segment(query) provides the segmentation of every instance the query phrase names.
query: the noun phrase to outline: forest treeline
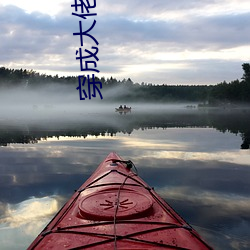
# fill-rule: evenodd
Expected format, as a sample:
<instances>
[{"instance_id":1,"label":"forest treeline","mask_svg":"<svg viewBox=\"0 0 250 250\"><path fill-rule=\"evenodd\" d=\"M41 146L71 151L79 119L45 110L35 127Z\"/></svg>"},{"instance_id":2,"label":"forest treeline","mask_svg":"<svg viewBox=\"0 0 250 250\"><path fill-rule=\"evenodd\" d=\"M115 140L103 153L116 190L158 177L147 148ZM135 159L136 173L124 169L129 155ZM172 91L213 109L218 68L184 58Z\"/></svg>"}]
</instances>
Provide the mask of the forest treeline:
<instances>
[{"instance_id":1,"label":"forest treeline","mask_svg":"<svg viewBox=\"0 0 250 250\"><path fill-rule=\"evenodd\" d=\"M102 92L117 88L116 94L112 95L109 99L122 101L127 99L131 102L136 101L163 102L182 101L199 102L210 105L222 105L230 103L250 103L250 64L247 63L242 64L243 74L242 78L228 82L224 81L215 85L169 85L165 84L159 85L155 85L151 83L134 83L130 78L121 80L112 77L104 79L104 77L98 78L96 76L96 81L102 81ZM33 88L50 85L54 83L59 84L78 86L78 76L59 77L58 75L53 76L39 73L33 70L19 69L11 69L3 67L0 67L0 87L8 88L13 87Z\"/></svg>"}]
</instances>

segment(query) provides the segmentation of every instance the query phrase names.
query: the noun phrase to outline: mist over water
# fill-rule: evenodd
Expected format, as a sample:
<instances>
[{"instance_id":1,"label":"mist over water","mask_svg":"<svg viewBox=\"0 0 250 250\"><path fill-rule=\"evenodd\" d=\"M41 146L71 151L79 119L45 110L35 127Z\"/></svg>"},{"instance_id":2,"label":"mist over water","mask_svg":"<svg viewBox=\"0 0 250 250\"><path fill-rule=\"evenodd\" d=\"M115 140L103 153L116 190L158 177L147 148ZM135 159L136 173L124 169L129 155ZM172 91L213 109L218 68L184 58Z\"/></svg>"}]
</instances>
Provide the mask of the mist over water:
<instances>
[{"instance_id":1,"label":"mist over water","mask_svg":"<svg viewBox=\"0 0 250 250\"><path fill-rule=\"evenodd\" d=\"M230 132L241 135L243 140L242 148L249 148L250 134L249 128L250 120L250 109L199 109L197 103L168 103L166 104L142 102L113 102L107 98L102 100L97 97L92 99L80 100L77 90L72 86L53 84L49 86L32 88L25 87L21 88L1 89L0 94L0 138L2 130L4 138L2 144L4 145L9 142L21 142L23 135L28 140L32 141L43 138L50 136L72 135L72 129L74 129L74 136L100 135L108 133L113 135L119 132L124 132L130 134L137 128L144 128L161 127L165 128L172 127L211 127L223 131L229 130ZM132 111L128 113L118 112L114 110L121 105L125 105L128 107L132 107ZM119 95L123 89L119 87L103 95ZM13 135L11 140L6 139L6 131L12 133L19 130L18 134Z\"/></svg>"},{"instance_id":2,"label":"mist over water","mask_svg":"<svg viewBox=\"0 0 250 250\"><path fill-rule=\"evenodd\" d=\"M90 100L80 101L79 96L77 90L74 91L73 86L53 85L49 87L32 89L27 88L11 89L5 90L1 90L0 96L1 112L2 117L19 118L28 119L42 119L54 115L54 118L65 117L64 112L68 112L71 111L74 115L74 113L85 112L90 112L95 110L96 104L96 99ZM100 111L103 109L101 105L98 106Z\"/></svg>"},{"instance_id":3,"label":"mist over water","mask_svg":"<svg viewBox=\"0 0 250 250\"><path fill-rule=\"evenodd\" d=\"M124 94L125 88L119 87L105 93L103 93L105 99L101 100L98 96L92 99L80 100L78 91L72 86L60 85L52 84L54 85L32 89L25 87L21 88L3 89L0 90L0 121L2 122L11 121L13 126L15 123L24 122L30 123L37 122L52 122L64 120L65 121L96 121L96 118L100 121L113 123L110 119L110 115L114 115L115 108L121 105L125 105L132 108L133 113L157 112L168 111L170 112L189 111L184 107L188 104L171 104L165 105L149 103L131 103L128 99L126 103L112 102L109 101L109 96L119 96L120 94ZM99 115L93 118L93 114Z\"/></svg>"}]
</instances>

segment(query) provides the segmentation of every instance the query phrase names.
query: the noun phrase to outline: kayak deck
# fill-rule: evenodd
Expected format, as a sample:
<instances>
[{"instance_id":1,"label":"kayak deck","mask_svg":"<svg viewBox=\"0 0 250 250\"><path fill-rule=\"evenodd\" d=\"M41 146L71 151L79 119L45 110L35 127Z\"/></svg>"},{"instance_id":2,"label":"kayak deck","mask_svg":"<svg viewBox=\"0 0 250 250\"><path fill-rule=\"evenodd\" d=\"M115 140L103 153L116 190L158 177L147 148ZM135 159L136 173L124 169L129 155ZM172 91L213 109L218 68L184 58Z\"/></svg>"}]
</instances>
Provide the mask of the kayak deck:
<instances>
[{"instance_id":1,"label":"kayak deck","mask_svg":"<svg viewBox=\"0 0 250 250\"><path fill-rule=\"evenodd\" d=\"M28 249L122 249L209 249L213 249L203 241L197 232L186 222L150 187L134 172L130 169L134 166L131 161L123 161L116 153L110 153L93 174L75 193L72 197L38 236Z\"/></svg>"}]
</instances>

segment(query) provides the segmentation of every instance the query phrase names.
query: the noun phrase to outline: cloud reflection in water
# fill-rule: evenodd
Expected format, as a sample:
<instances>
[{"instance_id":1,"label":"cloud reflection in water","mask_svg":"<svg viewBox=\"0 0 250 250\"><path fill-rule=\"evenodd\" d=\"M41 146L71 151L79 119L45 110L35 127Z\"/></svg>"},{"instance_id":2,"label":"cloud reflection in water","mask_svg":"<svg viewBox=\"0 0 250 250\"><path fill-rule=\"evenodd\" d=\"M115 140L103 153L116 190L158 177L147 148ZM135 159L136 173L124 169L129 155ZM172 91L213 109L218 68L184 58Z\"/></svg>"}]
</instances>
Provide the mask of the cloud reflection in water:
<instances>
[{"instance_id":1,"label":"cloud reflection in water","mask_svg":"<svg viewBox=\"0 0 250 250\"><path fill-rule=\"evenodd\" d=\"M13 233L18 236L17 242L22 242L22 236L26 241L20 248L29 244L33 239L31 233L38 233L49 220L50 214L43 214L48 208L55 212L59 209L58 198L51 195L58 194L68 198L74 189L78 188L110 151L116 151L125 159L131 159L135 164L141 177L158 192L190 223L205 230L200 229L208 240L216 245L216 249L244 249L242 244L249 246L248 238L250 230L244 231L250 227L250 218L248 211L250 211L249 189L250 170L249 166L250 156L248 151L241 151L236 149L241 141L241 137L228 133L223 133L211 128L169 128L161 129L134 130L131 135L119 133L114 136L104 136L80 138L53 138L30 145L12 144L7 148L2 149L0 166L2 182L0 184L1 192L0 197L2 201L1 210L5 212L1 219L2 228L0 237L10 240ZM25 224L25 218L33 222ZM32 195L38 198L27 199ZM218 234L224 235L218 239Z\"/></svg>"},{"instance_id":2,"label":"cloud reflection in water","mask_svg":"<svg viewBox=\"0 0 250 250\"><path fill-rule=\"evenodd\" d=\"M3 249L22 249L24 244L28 245L37 235L45 226L47 223L54 215L59 209L62 204L60 204L60 197L53 196L49 197L36 198L34 197L17 204L6 204L4 214L0 218L0 241L2 244Z\"/></svg>"}]
</instances>

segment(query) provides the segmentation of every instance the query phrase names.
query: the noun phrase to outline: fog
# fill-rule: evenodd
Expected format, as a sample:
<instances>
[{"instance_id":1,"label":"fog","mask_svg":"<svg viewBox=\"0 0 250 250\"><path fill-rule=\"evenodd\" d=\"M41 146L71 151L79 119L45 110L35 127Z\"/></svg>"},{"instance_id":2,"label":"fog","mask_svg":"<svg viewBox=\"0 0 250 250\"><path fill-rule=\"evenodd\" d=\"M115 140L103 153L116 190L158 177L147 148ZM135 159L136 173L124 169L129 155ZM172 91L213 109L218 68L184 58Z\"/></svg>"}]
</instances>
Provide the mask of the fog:
<instances>
[{"instance_id":1,"label":"fog","mask_svg":"<svg viewBox=\"0 0 250 250\"><path fill-rule=\"evenodd\" d=\"M2 122L6 121L19 122L34 122L39 121L39 122L48 120L51 121L73 119L81 119L81 116L96 112L105 112L109 109L106 106L100 105L102 100L98 101L94 99L88 99L80 101L79 96L79 92L72 86L56 85L54 84L48 87L32 89L25 88L7 89L1 91L0 96L0 121Z\"/></svg>"},{"instance_id":2,"label":"fog","mask_svg":"<svg viewBox=\"0 0 250 250\"><path fill-rule=\"evenodd\" d=\"M250 109L230 108L215 108L217 109L198 108L196 103L168 103L164 104L143 102L133 102L129 99L124 103L124 98L120 98L122 101L113 101L115 96L118 100L125 92L129 97L129 91L125 88L120 87L110 89L106 91L102 91L103 99L97 94L96 98L80 100L78 91L74 85L69 86L52 84L46 87L26 88L28 87L7 89L0 89L0 130L1 144L6 145L14 142L19 143L28 141L35 142L41 138L45 138L55 136L84 136L93 135L97 136L107 134L112 136L119 132L130 134L135 130L140 129L154 128L191 127L207 127L214 128L222 132L229 131L236 134L240 134L243 140L241 148L248 149L250 140L249 125L249 117ZM125 105L132 108L131 112L126 113L122 112L116 112L115 108L121 105Z\"/></svg>"},{"instance_id":3,"label":"fog","mask_svg":"<svg viewBox=\"0 0 250 250\"><path fill-rule=\"evenodd\" d=\"M95 98L80 100L79 96L79 92L73 85L69 86L52 84L51 86L35 88L36 89L23 88L0 89L0 122L32 122L39 121L39 122L48 120L50 121L64 120L66 121L71 119L76 120L84 120L88 119L88 121L105 119L110 115L115 114L115 108L121 105L125 105L132 108L133 113L137 112L141 113L150 111L150 110L162 112L162 110L167 111L171 111L186 110L186 104L175 104L161 105L159 104L133 103L128 100L125 104L123 100L122 103L110 101L112 97L116 96L119 100L119 96L125 93L129 94L127 89L119 87L106 91L102 91L103 98L102 101L98 93Z\"/></svg>"}]
</instances>

